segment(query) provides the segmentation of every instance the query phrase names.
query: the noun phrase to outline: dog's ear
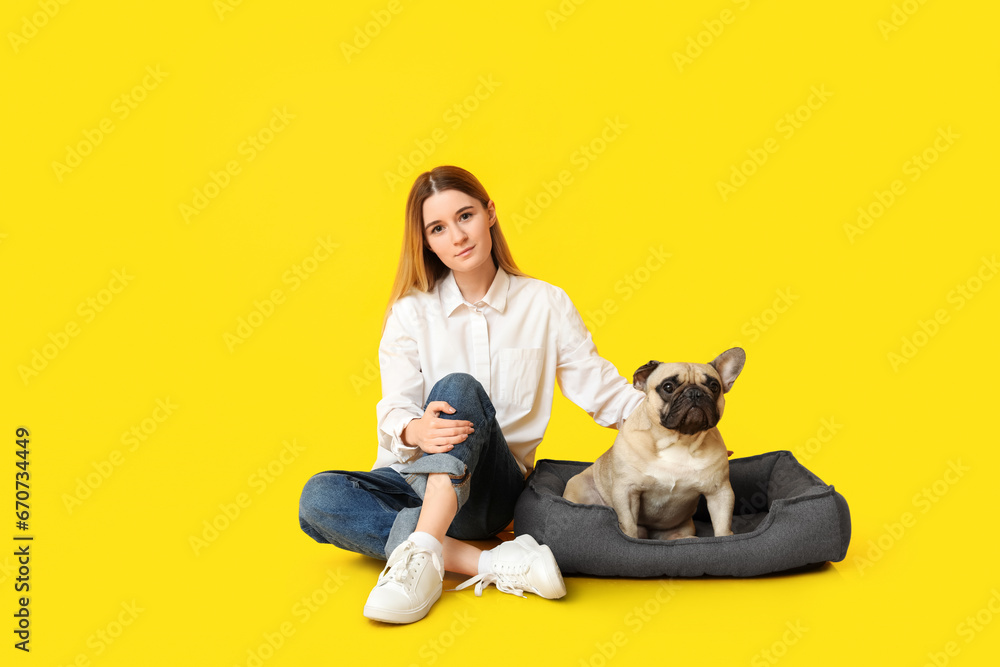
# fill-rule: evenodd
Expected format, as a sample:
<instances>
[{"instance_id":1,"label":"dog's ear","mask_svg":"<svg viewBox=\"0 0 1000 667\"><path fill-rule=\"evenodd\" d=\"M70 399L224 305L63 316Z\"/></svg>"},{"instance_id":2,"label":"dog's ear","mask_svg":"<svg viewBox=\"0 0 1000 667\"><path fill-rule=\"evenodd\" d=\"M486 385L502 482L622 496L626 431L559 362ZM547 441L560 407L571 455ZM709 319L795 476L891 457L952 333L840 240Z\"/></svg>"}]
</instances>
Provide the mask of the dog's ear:
<instances>
[{"instance_id":1,"label":"dog's ear","mask_svg":"<svg viewBox=\"0 0 1000 667\"><path fill-rule=\"evenodd\" d=\"M642 391L646 391L646 380L650 374L661 362L651 360L635 371L633 378L633 387Z\"/></svg>"},{"instance_id":2,"label":"dog's ear","mask_svg":"<svg viewBox=\"0 0 1000 667\"><path fill-rule=\"evenodd\" d=\"M737 346L726 351L721 354L709 364L715 368L719 373L721 377L723 386L723 393L730 391L736 379L742 371L745 361L745 351Z\"/></svg>"}]
</instances>

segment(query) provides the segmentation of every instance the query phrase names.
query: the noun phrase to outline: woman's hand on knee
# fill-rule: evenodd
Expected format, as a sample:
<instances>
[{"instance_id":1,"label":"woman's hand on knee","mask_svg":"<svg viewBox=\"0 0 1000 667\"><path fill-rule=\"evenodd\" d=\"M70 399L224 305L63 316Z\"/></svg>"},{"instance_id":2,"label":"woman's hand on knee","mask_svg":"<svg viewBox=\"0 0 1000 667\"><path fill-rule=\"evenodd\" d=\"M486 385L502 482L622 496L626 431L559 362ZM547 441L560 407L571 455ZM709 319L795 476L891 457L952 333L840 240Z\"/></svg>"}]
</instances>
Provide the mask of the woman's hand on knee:
<instances>
[{"instance_id":1,"label":"woman's hand on knee","mask_svg":"<svg viewBox=\"0 0 1000 667\"><path fill-rule=\"evenodd\" d=\"M439 417L441 412L452 414L456 410L445 401L432 401L428 405L422 417L410 421L404 429L402 435L404 443L410 446L416 446L426 453L443 453L451 450L455 445L464 441L474 430L472 422L464 420L443 419Z\"/></svg>"}]
</instances>

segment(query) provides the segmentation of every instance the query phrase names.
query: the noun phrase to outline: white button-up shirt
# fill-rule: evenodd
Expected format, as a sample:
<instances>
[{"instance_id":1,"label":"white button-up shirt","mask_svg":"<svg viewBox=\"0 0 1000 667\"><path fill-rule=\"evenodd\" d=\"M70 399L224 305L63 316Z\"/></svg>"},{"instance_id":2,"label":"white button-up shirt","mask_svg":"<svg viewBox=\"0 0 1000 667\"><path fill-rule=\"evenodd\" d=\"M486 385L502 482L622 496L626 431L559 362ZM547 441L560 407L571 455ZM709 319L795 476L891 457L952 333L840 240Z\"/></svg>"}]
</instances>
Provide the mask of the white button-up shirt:
<instances>
[{"instance_id":1,"label":"white button-up shirt","mask_svg":"<svg viewBox=\"0 0 1000 667\"><path fill-rule=\"evenodd\" d=\"M418 447L405 445L400 437L404 428L413 418L420 418L433 384L451 372L469 373L483 385L496 410L496 419L512 453L525 475L533 468L535 453L550 419L556 380L563 394L590 415L601 426L620 428L628 415L640 404L645 394L632 386L611 363L599 355L584 322L564 290L536 279L509 275L500 267L484 299L472 304L464 299L451 272L427 293L412 291L393 305L378 349L383 396L376 406L379 449L373 469L386 466L396 468L424 454Z\"/></svg>"}]
</instances>

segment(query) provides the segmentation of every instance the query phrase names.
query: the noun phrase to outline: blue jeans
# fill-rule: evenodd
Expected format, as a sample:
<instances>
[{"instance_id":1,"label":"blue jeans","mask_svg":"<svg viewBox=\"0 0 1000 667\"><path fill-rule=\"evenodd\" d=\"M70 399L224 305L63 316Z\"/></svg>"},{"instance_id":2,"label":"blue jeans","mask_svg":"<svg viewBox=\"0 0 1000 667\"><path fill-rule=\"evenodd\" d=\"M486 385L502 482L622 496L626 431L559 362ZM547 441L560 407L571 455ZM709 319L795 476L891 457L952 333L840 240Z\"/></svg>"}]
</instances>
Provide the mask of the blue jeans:
<instances>
[{"instance_id":1,"label":"blue jeans","mask_svg":"<svg viewBox=\"0 0 1000 667\"><path fill-rule=\"evenodd\" d=\"M333 544L341 548L385 560L416 528L428 474L441 472L451 475L458 502L458 511L447 532L448 536L463 540L487 539L497 534L512 521L516 501L524 486L524 477L508 446L495 417L495 409L482 385L469 374L453 373L436 382L426 402L445 401L457 410L454 414L440 413L440 418L472 421L475 431L445 454L424 454L397 471L389 467L362 472L330 471L318 473L308 480L301 495L299 510L300 524L304 532L318 542Z\"/></svg>"}]
</instances>

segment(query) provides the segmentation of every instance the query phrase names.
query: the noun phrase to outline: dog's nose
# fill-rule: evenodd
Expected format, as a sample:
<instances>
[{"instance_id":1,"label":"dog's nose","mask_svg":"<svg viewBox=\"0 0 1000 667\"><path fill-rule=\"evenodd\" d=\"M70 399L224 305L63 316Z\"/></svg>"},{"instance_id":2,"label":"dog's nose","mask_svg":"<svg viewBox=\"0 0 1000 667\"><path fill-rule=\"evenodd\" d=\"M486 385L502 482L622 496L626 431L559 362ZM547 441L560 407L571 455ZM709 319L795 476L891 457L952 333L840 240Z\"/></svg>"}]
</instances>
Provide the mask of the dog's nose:
<instances>
[{"instance_id":1,"label":"dog's nose","mask_svg":"<svg viewBox=\"0 0 1000 667\"><path fill-rule=\"evenodd\" d=\"M697 387L691 386L686 389L684 393L685 397L691 400L695 400L704 396L704 393L700 391Z\"/></svg>"}]
</instances>

